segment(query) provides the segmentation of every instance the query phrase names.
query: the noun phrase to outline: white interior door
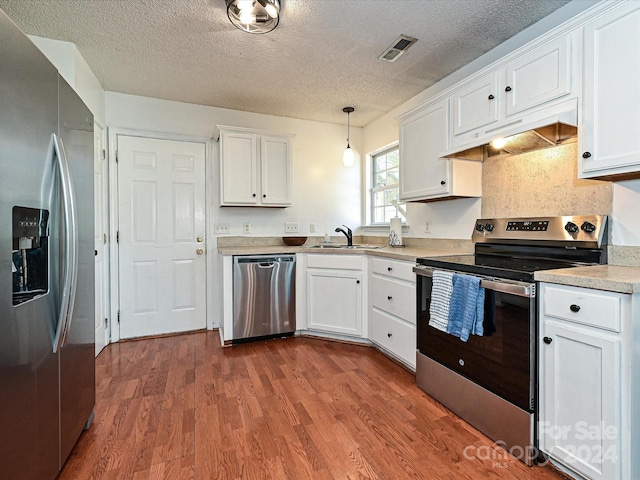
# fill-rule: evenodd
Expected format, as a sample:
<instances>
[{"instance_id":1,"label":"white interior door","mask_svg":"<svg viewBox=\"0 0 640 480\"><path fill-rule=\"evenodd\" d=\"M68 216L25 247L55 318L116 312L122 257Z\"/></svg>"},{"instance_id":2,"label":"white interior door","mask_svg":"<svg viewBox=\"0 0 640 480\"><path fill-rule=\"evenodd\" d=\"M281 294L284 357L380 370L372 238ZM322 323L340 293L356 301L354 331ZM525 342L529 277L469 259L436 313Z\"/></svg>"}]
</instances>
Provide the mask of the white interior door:
<instances>
[{"instance_id":1,"label":"white interior door","mask_svg":"<svg viewBox=\"0 0 640 480\"><path fill-rule=\"evenodd\" d=\"M118 135L117 140L118 164L120 330L120 338L127 338L187 331L206 328L205 195L205 144Z\"/></svg>"},{"instance_id":2,"label":"white interior door","mask_svg":"<svg viewBox=\"0 0 640 480\"><path fill-rule=\"evenodd\" d=\"M108 168L104 146L104 130L98 125L94 123L94 217L95 221L94 234L95 262L95 355L97 356L100 352L109 342L108 316L109 294L109 270L108 227Z\"/></svg>"}]
</instances>

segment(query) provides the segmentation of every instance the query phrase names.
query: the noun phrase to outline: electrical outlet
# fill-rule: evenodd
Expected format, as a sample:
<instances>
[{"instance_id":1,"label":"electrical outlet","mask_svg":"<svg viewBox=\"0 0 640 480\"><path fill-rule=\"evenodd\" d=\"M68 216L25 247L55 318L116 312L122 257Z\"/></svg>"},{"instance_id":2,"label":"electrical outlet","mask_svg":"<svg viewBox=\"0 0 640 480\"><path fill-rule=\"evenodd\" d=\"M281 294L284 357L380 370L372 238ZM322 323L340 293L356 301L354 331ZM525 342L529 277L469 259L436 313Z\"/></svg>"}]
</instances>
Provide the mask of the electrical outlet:
<instances>
[{"instance_id":1,"label":"electrical outlet","mask_svg":"<svg viewBox=\"0 0 640 480\"><path fill-rule=\"evenodd\" d=\"M297 233L299 230L299 226L298 222L285 222L285 233Z\"/></svg>"},{"instance_id":2,"label":"electrical outlet","mask_svg":"<svg viewBox=\"0 0 640 480\"><path fill-rule=\"evenodd\" d=\"M245 222L243 225L243 233L248 234L252 233L251 232L251 223L249 222Z\"/></svg>"},{"instance_id":3,"label":"electrical outlet","mask_svg":"<svg viewBox=\"0 0 640 480\"><path fill-rule=\"evenodd\" d=\"M316 232L316 228L315 223L310 223L309 226L309 231L310 233L314 233Z\"/></svg>"},{"instance_id":4,"label":"electrical outlet","mask_svg":"<svg viewBox=\"0 0 640 480\"><path fill-rule=\"evenodd\" d=\"M215 233L218 234L229 234L230 232L230 224L228 223L217 223L219 224L215 224Z\"/></svg>"},{"instance_id":5,"label":"electrical outlet","mask_svg":"<svg viewBox=\"0 0 640 480\"><path fill-rule=\"evenodd\" d=\"M430 222L428 221L426 222L425 223L425 233L429 233L430 231Z\"/></svg>"}]
</instances>

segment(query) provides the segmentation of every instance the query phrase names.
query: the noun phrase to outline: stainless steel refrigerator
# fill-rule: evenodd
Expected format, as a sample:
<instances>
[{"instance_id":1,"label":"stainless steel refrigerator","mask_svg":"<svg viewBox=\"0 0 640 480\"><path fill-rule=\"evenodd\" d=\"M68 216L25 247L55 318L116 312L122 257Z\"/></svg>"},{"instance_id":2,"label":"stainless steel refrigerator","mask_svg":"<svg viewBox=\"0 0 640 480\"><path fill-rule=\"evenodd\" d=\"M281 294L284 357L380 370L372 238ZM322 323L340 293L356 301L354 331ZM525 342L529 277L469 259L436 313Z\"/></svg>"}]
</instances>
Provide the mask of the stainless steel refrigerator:
<instances>
[{"instance_id":1,"label":"stainless steel refrigerator","mask_svg":"<svg viewBox=\"0 0 640 480\"><path fill-rule=\"evenodd\" d=\"M0 9L0 479L55 479L83 430L91 422L95 400L94 331L93 115L52 65Z\"/></svg>"}]
</instances>

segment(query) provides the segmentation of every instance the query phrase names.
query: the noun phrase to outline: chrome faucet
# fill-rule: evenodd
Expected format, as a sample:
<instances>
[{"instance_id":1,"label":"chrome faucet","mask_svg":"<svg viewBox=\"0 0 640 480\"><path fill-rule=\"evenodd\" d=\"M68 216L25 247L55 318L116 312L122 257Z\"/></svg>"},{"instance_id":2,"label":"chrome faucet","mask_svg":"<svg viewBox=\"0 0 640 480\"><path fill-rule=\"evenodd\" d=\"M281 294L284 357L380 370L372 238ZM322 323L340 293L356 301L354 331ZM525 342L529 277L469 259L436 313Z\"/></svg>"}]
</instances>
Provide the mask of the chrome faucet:
<instances>
[{"instance_id":1,"label":"chrome faucet","mask_svg":"<svg viewBox=\"0 0 640 480\"><path fill-rule=\"evenodd\" d=\"M353 238L352 230L348 227L346 225L342 225L345 229L339 227L335 229L335 232L339 232L342 233L346 236L347 240L347 245L349 246L353 246Z\"/></svg>"}]
</instances>

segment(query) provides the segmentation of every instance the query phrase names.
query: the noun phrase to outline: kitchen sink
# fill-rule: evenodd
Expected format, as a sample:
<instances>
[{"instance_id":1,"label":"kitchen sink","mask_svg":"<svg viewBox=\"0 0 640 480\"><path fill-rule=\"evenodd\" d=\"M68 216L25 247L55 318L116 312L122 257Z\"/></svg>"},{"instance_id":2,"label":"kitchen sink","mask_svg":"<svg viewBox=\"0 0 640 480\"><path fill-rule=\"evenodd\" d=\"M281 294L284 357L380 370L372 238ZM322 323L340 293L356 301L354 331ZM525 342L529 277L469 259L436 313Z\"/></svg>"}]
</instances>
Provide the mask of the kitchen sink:
<instances>
[{"instance_id":1,"label":"kitchen sink","mask_svg":"<svg viewBox=\"0 0 640 480\"><path fill-rule=\"evenodd\" d=\"M319 245L315 245L307 247L310 248L334 249L376 249L383 248L385 245L375 245L361 244L363 245L358 244L349 246L350 245L339 245L321 244Z\"/></svg>"}]
</instances>

